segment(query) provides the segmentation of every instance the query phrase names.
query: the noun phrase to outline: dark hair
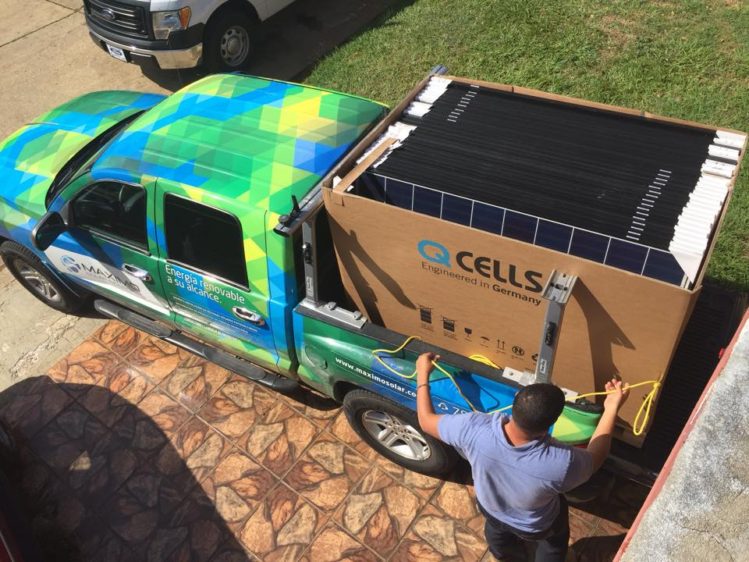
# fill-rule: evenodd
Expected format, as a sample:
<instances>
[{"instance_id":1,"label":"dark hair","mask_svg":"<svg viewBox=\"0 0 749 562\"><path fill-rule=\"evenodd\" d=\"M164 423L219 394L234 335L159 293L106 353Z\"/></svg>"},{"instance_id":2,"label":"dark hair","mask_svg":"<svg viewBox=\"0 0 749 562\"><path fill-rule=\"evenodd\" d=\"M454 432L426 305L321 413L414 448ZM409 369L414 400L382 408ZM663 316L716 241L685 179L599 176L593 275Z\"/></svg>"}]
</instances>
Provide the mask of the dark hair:
<instances>
[{"instance_id":1,"label":"dark hair","mask_svg":"<svg viewBox=\"0 0 749 562\"><path fill-rule=\"evenodd\" d=\"M512 418L521 429L532 434L539 434L545 431L554 424L562 412L565 401L564 394L560 388L552 384L546 383L536 383L522 388L515 396L512 411Z\"/></svg>"}]
</instances>

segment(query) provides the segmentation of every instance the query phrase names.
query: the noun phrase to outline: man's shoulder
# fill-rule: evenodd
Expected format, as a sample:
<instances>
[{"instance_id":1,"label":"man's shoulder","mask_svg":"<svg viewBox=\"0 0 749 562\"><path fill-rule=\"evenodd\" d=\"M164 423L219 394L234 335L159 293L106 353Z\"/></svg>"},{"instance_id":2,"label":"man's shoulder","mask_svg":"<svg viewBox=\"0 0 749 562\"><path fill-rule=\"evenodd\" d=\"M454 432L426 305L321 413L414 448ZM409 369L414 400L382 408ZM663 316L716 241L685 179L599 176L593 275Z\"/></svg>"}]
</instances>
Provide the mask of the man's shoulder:
<instances>
[{"instance_id":1,"label":"man's shoulder","mask_svg":"<svg viewBox=\"0 0 749 562\"><path fill-rule=\"evenodd\" d=\"M536 477L546 480L552 481L564 478L572 460L573 454L572 448L568 445L561 443L552 438L547 438L534 448L534 452L528 460L531 462L535 469L534 472Z\"/></svg>"},{"instance_id":2,"label":"man's shoulder","mask_svg":"<svg viewBox=\"0 0 749 562\"><path fill-rule=\"evenodd\" d=\"M580 448L561 443L553 438L549 440L546 451L548 456L549 465L554 467L558 479L564 482L581 478L584 480L589 477L592 470L592 458L590 453L584 448Z\"/></svg>"},{"instance_id":3,"label":"man's shoulder","mask_svg":"<svg viewBox=\"0 0 749 562\"><path fill-rule=\"evenodd\" d=\"M468 430L475 431L491 428L498 414L494 414L479 412L465 412L467 413L449 414L442 415L441 424L450 425L454 427L459 428L464 431Z\"/></svg>"},{"instance_id":4,"label":"man's shoulder","mask_svg":"<svg viewBox=\"0 0 749 562\"><path fill-rule=\"evenodd\" d=\"M544 444L544 451L546 455L560 461L560 463L564 464L569 462L573 454L573 447L567 444L562 443L553 438L549 437Z\"/></svg>"},{"instance_id":5,"label":"man's shoulder","mask_svg":"<svg viewBox=\"0 0 749 562\"><path fill-rule=\"evenodd\" d=\"M438 427L438 430L442 439L452 445L463 445L481 436L493 431L493 425L497 415L478 412L467 412L469 413L452 414L448 414L441 416Z\"/></svg>"}]
</instances>

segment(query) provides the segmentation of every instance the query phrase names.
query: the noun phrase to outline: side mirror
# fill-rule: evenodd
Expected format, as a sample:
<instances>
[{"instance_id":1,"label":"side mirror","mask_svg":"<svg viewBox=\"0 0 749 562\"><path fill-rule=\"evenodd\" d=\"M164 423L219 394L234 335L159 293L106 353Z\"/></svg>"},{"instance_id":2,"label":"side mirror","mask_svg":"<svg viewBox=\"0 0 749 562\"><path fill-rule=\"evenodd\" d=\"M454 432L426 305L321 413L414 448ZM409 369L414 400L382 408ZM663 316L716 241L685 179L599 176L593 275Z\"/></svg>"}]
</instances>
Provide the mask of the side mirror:
<instances>
[{"instance_id":1,"label":"side mirror","mask_svg":"<svg viewBox=\"0 0 749 562\"><path fill-rule=\"evenodd\" d=\"M31 236L33 246L40 251L44 251L55 241L57 237L65 231L67 227L63 218L58 212L50 211L41 218L39 222L33 230Z\"/></svg>"}]
</instances>

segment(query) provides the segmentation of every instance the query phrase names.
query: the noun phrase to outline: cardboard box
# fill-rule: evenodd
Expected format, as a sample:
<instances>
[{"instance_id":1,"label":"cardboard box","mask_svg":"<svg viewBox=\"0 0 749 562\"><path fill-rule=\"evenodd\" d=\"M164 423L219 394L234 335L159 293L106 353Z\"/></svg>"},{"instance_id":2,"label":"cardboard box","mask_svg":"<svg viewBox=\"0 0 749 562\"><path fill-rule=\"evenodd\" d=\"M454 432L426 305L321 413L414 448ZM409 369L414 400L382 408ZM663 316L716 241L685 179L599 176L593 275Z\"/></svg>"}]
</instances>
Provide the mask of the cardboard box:
<instances>
[{"instance_id":1,"label":"cardboard box","mask_svg":"<svg viewBox=\"0 0 749 562\"><path fill-rule=\"evenodd\" d=\"M563 319L552 380L559 385L582 393L603 389L604 383L617 373L630 384L663 377L700 291L702 276L716 238L714 234L697 282L691 290L534 245L416 213L344 191L379 155L375 153L357 166L355 161L424 86L424 81L346 159L334 173L345 178L334 190L329 176L323 190L344 285L355 306L373 322L407 335L417 335L426 341L466 356L482 354L501 366L534 372L547 302L540 297L544 286L553 269L579 277ZM636 389L620 414L623 426L631 425L648 388ZM519 89L521 93L585 104L577 100ZM715 231L720 227L732 192L730 190ZM636 444L642 442L628 434L627 440ZM489 85L505 89L511 86Z\"/></svg>"}]
</instances>

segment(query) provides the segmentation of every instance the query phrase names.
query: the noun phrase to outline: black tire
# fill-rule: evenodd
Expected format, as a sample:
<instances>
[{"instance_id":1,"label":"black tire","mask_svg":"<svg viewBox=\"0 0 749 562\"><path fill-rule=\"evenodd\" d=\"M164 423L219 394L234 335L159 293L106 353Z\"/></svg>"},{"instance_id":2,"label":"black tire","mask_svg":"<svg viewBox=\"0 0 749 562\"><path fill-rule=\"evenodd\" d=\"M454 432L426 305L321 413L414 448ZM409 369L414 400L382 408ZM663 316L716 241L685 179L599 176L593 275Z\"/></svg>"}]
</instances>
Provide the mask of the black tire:
<instances>
[{"instance_id":1,"label":"black tire","mask_svg":"<svg viewBox=\"0 0 749 562\"><path fill-rule=\"evenodd\" d=\"M397 464L414 471L431 476L444 476L451 472L459 458L456 451L451 447L440 441L424 433L419 426L415 413L387 399L365 390L353 390L344 396L343 407L349 423L354 431L368 444L380 454ZM366 422L366 416L373 416L369 413L381 413L391 417L396 417L404 425L410 426L409 430L414 430L428 446L428 456L421 460L407 457L389 448L367 429L367 425L372 426L372 421ZM396 446L404 450L408 450L405 440L399 440L404 444Z\"/></svg>"},{"instance_id":2,"label":"black tire","mask_svg":"<svg viewBox=\"0 0 749 562\"><path fill-rule=\"evenodd\" d=\"M228 8L215 15L206 28L203 45L203 60L205 68L210 72L236 71L245 68L251 59L253 50L253 36L256 23L254 19L238 9Z\"/></svg>"},{"instance_id":3,"label":"black tire","mask_svg":"<svg viewBox=\"0 0 749 562\"><path fill-rule=\"evenodd\" d=\"M85 303L86 299L74 293L61 283L33 252L14 242L8 241L0 245L0 256L8 269L18 282L22 285L34 296L39 300L52 308L65 313L71 313L76 311ZM36 282L29 277L33 272L37 277Z\"/></svg>"}]
</instances>

